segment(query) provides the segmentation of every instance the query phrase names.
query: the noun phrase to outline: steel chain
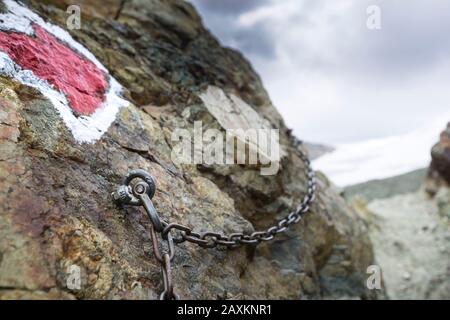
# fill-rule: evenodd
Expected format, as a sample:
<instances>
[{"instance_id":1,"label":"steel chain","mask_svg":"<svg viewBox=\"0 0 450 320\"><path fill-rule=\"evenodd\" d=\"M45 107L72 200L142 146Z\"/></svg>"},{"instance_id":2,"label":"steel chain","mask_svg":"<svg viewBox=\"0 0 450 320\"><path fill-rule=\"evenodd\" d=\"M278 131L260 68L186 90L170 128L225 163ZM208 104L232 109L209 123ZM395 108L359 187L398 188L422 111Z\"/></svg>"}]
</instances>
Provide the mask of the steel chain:
<instances>
[{"instance_id":1,"label":"steel chain","mask_svg":"<svg viewBox=\"0 0 450 320\"><path fill-rule=\"evenodd\" d=\"M179 300L178 296L174 293L173 288L172 276L171 271L171 262L174 256L174 244L172 238L170 234L168 234L165 240L167 248L162 251L159 247L160 242L156 231L152 224L150 227L150 232L152 240L153 251L158 262L160 263L163 281L164 289L160 296L160 300Z\"/></svg>"},{"instance_id":2,"label":"steel chain","mask_svg":"<svg viewBox=\"0 0 450 320\"><path fill-rule=\"evenodd\" d=\"M255 244L272 240L275 235L285 232L290 226L299 222L302 215L309 211L310 205L313 201L315 197L316 186L315 175L308 158L299 148L301 142L292 136L297 154L305 165L305 174L307 178L307 192L302 201L297 207L295 211L291 212L284 218L280 220L274 225L263 231L256 231L249 235L242 233L233 233L229 235L225 235L213 232L196 233L190 227L177 223L171 223L166 225L161 232L162 237L165 239L174 231L178 233L177 237L173 236L173 241L178 244L187 241L198 245L205 248L213 248L219 246L223 246L231 248L237 247L246 244Z\"/></svg>"},{"instance_id":3,"label":"steel chain","mask_svg":"<svg viewBox=\"0 0 450 320\"><path fill-rule=\"evenodd\" d=\"M150 199L153 197L155 190L155 185L151 176L143 170L133 170L126 176L116 192L112 194L114 200L121 204L138 205L143 205L152 223L150 230L152 241L153 249L155 256L161 267L164 289L160 296L160 299L178 299L178 297L174 292L171 271L171 262L174 256L174 243L190 242L198 245L204 248L213 248L219 246L231 248L237 247L245 244L250 245L254 245L264 242L271 241L276 235L287 231L290 226L297 223L301 220L302 215L309 211L311 204L315 197L316 186L315 175L308 158L300 149L301 142L295 136L289 135L291 141L295 148L297 154L305 165L305 174L307 178L307 190L306 194L296 209L280 220L274 225L262 231L256 231L250 234L245 234L241 232L224 235L220 233L210 231L201 233L194 232L191 228L185 225L177 223L168 223L160 219ZM139 182L132 188L129 183L135 178L141 178L145 183ZM166 249L162 251L159 246L161 242L158 238L158 232L162 241L166 242Z\"/></svg>"}]
</instances>

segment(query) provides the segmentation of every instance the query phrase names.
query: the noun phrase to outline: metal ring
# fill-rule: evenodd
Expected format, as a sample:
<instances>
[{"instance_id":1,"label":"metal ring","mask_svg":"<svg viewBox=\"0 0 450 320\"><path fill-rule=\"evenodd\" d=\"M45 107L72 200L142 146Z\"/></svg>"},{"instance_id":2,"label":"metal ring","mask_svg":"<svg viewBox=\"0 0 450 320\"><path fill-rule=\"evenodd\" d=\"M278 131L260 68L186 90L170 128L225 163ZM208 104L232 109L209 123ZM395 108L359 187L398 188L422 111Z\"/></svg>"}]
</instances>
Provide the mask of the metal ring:
<instances>
[{"instance_id":1,"label":"metal ring","mask_svg":"<svg viewBox=\"0 0 450 320\"><path fill-rule=\"evenodd\" d=\"M156 258L161 264L163 261L163 257L166 253L170 256L169 257L171 261L173 259L175 250L173 240L170 234L169 233L166 242L167 240L167 246L166 250L161 251L158 244L159 243L155 229L151 226L150 230L152 242L153 250Z\"/></svg>"},{"instance_id":2,"label":"metal ring","mask_svg":"<svg viewBox=\"0 0 450 320\"><path fill-rule=\"evenodd\" d=\"M122 185L129 186L132 180L136 178L142 179L148 186L146 192L149 198L152 199L156 191L156 184L152 176L144 170L140 169L135 169L128 172L128 174L124 177L122 181ZM142 200L138 198L133 189L133 193L131 198L128 202L129 205L138 206L142 205Z\"/></svg>"},{"instance_id":3,"label":"metal ring","mask_svg":"<svg viewBox=\"0 0 450 320\"><path fill-rule=\"evenodd\" d=\"M188 227L181 224L175 223L171 223L166 225L165 225L163 230L161 233L162 238L166 240L168 235L171 231L173 229L175 229L181 232L182 232L182 234L181 238L177 238L173 236L172 237L175 243L180 243L185 241L184 236L189 235L191 234L192 230Z\"/></svg>"}]
</instances>

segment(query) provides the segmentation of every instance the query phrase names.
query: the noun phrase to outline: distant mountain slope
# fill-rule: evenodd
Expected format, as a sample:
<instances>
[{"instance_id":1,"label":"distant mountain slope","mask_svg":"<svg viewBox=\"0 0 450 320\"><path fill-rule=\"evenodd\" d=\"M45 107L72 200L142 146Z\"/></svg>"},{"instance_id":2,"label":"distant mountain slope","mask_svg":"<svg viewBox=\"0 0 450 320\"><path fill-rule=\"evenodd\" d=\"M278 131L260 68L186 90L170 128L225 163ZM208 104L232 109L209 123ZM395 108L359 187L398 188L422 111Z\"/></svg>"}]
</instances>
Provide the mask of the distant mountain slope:
<instances>
[{"instance_id":1,"label":"distant mountain slope","mask_svg":"<svg viewBox=\"0 0 450 320\"><path fill-rule=\"evenodd\" d=\"M397 176L384 179L379 179L361 183L350 186L344 188L344 198L350 199L355 196L362 196L365 200L369 202L375 199L380 199L392 197L394 195L407 194L418 190L425 180L428 169L424 168Z\"/></svg>"}]
</instances>

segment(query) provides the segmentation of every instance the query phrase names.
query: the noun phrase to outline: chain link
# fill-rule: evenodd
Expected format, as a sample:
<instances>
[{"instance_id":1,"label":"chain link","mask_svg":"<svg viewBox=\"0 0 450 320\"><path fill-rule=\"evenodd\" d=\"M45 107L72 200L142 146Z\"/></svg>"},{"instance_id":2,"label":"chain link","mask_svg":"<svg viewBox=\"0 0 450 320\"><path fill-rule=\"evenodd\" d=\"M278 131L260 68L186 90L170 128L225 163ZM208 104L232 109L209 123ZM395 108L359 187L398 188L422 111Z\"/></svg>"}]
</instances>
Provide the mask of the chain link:
<instances>
[{"instance_id":1,"label":"chain link","mask_svg":"<svg viewBox=\"0 0 450 320\"><path fill-rule=\"evenodd\" d=\"M169 233L164 240L167 248L161 251L159 245L162 241L159 241L157 233L152 224L150 230L152 241L153 251L158 262L160 263L163 281L164 289L160 296L160 300L177 300L180 298L174 293L173 286L171 270L171 262L174 256L174 245L172 237Z\"/></svg>"}]
</instances>

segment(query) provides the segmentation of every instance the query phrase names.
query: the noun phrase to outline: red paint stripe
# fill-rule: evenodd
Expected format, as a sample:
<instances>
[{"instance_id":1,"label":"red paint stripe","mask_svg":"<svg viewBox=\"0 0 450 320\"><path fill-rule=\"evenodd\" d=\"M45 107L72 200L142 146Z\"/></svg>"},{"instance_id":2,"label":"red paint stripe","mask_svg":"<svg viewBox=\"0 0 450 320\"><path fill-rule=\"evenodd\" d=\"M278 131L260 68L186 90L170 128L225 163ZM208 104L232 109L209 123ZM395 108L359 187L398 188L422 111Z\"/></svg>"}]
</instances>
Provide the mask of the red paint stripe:
<instances>
[{"instance_id":1,"label":"red paint stripe","mask_svg":"<svg viewBox=\"0 0 450 320\"><path fill-rule=\"evenodd\" d=\"M107 87L107 83L104 73L91 62L83 58L78 54L60 42L41 27L35 24L33 26L35 33L35 37L31 37L25 34L0 32L0 49L9 55L11 59L25 70L31 70L38 77L46 80L56 88L63 92L66 96L70 106L76 115L88 115L94 112L101 104L104 100Z\"/></svg>"}]
</instances>

